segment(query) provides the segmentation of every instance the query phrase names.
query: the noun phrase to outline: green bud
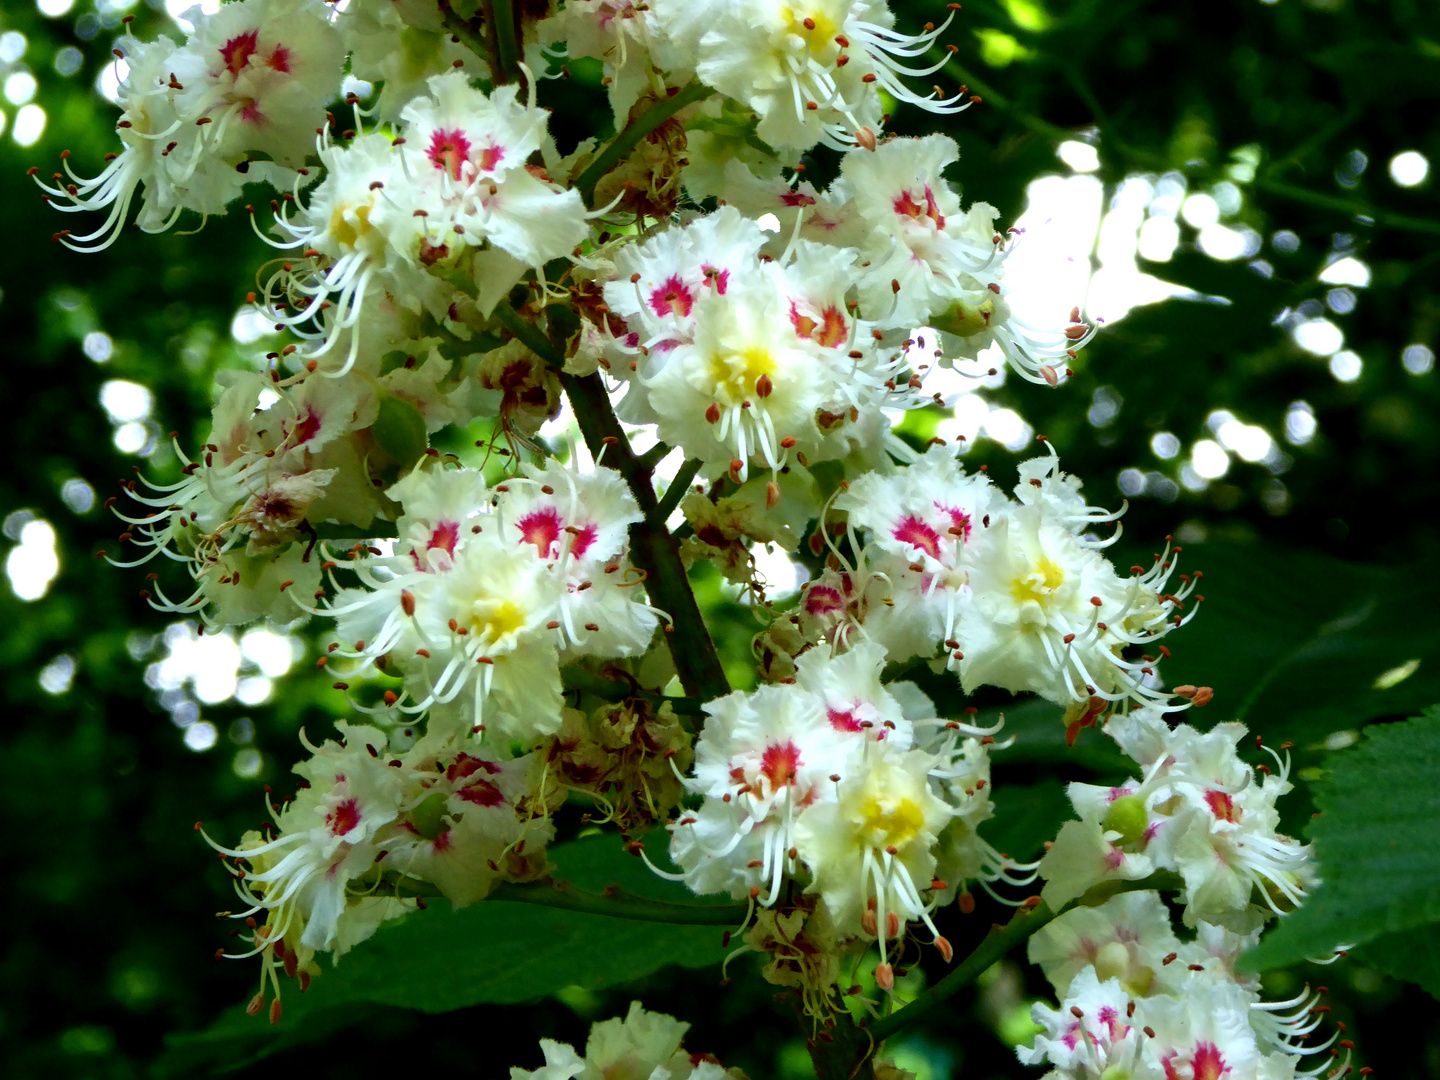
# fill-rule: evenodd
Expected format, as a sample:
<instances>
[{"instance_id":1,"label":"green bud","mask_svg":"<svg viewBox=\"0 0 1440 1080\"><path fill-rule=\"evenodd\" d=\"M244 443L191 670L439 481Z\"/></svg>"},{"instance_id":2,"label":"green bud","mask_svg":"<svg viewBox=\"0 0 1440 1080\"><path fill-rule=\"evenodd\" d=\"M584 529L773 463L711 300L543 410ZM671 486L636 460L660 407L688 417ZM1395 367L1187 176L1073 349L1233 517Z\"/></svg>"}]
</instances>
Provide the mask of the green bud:
<instances>
[{"instance_id":1,"label":"green bud","mask_svg":"<svg viewBox=\"0 0 1440 1080\"><path fill-rule=\"evenodd\" d=\"M448 825L444 819L446 808L446 795L434 792L411 811L410 823L423 838L433 840L448 829Z\"/></svg>"},{"instance_id":2,"label":"green bud","mask_svg":"<svg viewBox=\"0 0 1440 1080\"><path fill-rule=\"evenodd\" d=\"M1103 823L1105 830L1119 833L1121 846L1133 846L1139 844L1144 837L1148 823L1148 815L1143 801L1138 795L1126 795L1118 798L1111 804L1105 816Z\"/></svg>"},{"instance_id":3,"label":"green bud","mask_svg":"<svg viewBox=\"0 0 1440 1080\"><path fill-rule=\"evenodd\" d=\"M930 322L933 327L942 332L968 338L987 330L989 325L988 317L994 310L994 302L988 299L977 305L968 302L963 298L957 300L943 312L930 318Z\"/></svg>"}]
</instances>

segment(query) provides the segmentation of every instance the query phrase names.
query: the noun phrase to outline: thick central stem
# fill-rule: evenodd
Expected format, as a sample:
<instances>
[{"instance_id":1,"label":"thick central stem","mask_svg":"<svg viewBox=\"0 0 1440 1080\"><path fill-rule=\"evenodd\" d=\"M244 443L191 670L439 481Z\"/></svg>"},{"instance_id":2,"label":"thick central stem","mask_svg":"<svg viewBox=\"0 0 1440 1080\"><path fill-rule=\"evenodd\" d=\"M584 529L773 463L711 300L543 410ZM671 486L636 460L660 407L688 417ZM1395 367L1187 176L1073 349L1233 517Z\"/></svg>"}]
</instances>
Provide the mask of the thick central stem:
<instances>
[{"instance_id":1,"label":"thick central stem","mask_svg":"<svg viewBox=\"0 0 1440 1080\"><path fill-rule=\"evenodd\" d=\"M655 516L658 504L652 484L652 468L635 455L611 406L609 396L598 374L583 377L560 375L586 444L597 463L619 470L629 486L645 519L631 527L631 558L647 575L645 586L652 601L670 618L673 630L667 628L667 640L678 677L687 695L705 702L726 695L731 688L691 588L680 555L678 541Z\"/></svg>"}]
</instances>

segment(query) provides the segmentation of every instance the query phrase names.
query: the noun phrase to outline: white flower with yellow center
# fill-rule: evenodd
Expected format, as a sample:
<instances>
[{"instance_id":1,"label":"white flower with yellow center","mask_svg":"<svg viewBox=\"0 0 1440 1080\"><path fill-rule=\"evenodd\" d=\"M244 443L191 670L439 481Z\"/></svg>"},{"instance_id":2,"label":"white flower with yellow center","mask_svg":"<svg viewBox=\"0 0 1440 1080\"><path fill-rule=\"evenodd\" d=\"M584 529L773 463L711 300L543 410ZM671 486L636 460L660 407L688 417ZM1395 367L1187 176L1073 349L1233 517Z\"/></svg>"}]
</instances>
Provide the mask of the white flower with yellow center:
<instances>
[{"instance_id":1,"label":"white flower with yellow center","mask_svg":"<svg viewBox=\"0 0 1440 1080\"><path fill-rule=\"evenodd\" d=\"M968 97L921 95L906 87L903 77L929 77L946 62L913 68L905 61L924 54L950 23L911 36L894 30L894 15L877 0L798 0L782 4L767 0L711 0L703 3L651 0L653 25L666 40L654 45L658 61L693 65L700 80L752 108L760 117L758 137L776 148L806 149L820 142L843 151L862 140L871 145L883 119L880 91L934 113L950 114L968 107Z\"/></svg>"},{"instance_id":2,"label":"white flower with yellow center","mask_svg":"<svg viewBox=\"0 0 1440 1080\"><path fill-rule=\"evenodd\" d=\"M956 812L930 788L929 775L936 759L920 751L900 752L880 743L867 746L864 764L838 782L834 799L809 808L796 822L794 846L813 877L806 892L818 892L841 935L878 938L881 960L875 976L884 990L893 985L893 972L887 960L889 943L914 919L924 923L943 952L949 951L930 917L936 862L934 849L940 833Z\"/></svg>"}]
</instances>

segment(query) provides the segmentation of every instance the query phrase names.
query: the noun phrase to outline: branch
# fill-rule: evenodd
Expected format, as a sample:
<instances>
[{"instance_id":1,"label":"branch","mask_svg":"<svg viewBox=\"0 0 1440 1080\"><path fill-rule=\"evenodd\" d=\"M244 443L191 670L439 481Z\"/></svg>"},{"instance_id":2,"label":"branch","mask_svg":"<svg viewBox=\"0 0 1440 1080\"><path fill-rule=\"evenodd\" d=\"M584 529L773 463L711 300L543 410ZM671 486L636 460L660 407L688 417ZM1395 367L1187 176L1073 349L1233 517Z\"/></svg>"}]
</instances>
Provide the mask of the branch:
<instances>
[{"instance_id":1,"label":"branch","mask_svg":"<svg viewBox=\"0 0 1440 1080\"><path fill-rule=\"evenodd\" d=\"M658 506L652 483L652 470L631 449L628 439L610 405L609 396L598 374L580 377L563 372L564 358L538 327L521 316L506 300L496 304L493 317L559 373L586 444L596 462L618 470L627 482L645 519L631 528L631 553L635 564L646 571L646 592L661 611L668 615L675 630L667 632L667 640L685 695L707 701L730 693L728 681L693 594L679 552L678 542L655 517Z\"/></svg>"},{"instance_id":2,"label":"branch","mask_svg":"<svg viewBox=\"0 0 1440 1080\"><path fill-rule=\"evenodd\" d=\"M520 77L517 26L512 0L481 0L481 8L485 16L486 37L492 63L492 80L496 86L518 81Z\"/></svg>"},{"instance_id":3,"label":"branch","mask_svg":"<svg viewBox=\"0 0 1440 1080\"><path fill-rule=\"evenodd\" d=\"M564 367L564 356L559 353L538 326L521 316L506 300L502 299L496 303L491 316L550 366L558 371Z\"/></svg>"},{"instance_id":4,"label":"branch","mask_svg":"<svg viewBox=\"0 0 1440 1080\"><path fill-rule=\"evenodd\" d=\"M1254 189L1283 198L1343 214L1350 218L1369 219L1364 223L1380 225L1402 230L1440 236L1440 221L1396 214L1376 209L1360 202L1316 192L1291 184L1271 179L1257 179L1253 185Z\"/></svg>"},{"instance_id":5,"label":"branch","mask_svg":"<svg viewBox=\"0 0 1440 1080\"><path fill-rule=\"evenodd\" d=\"M632 452L624 432L611 407L608 394L598 373L582 378L562 372L561 378L587 446L595 460L619 471L629 485L646 520L631 527L631 554L635 564L646 571L645 589L653 602L670 618L673 629L666 636L676 671L687 695L706 701L729 694L730 686L688 580L675 538L654 517L658 507L651 480L651 472Z\"/></svg>"},{"instance_id":6,"label":"branch","mask_svg":"<svg viewBox=\"0 0 1440 1080\"><path fill-rule=\"evenodd\" d=\"M572 186L580 192L582 199L587 206L592 203L596 185L620 160L644 138L685 107L711 95L714 91L698 81L694 81L657 103L625 128L573 182Z\"/></svg>"},{"instance_id":7,"label":"branch","mask_svg":"<svg viewBox=\"0 0 1440 1080\"><path fill-rule=\"evenodd\" d=\"M1136 881L1104 882L1055 912L1042 902L1032 909L1020 908L1006 926L995 925L980 945L953 970L905 1007L871 1025L869 1030L877 1044L915 1021L923 1018L960 990L969 985L981 974L1018 944L1065 912L1077 906L1094 906L1121 892L1139 891L1176 886L1178 882L1174 874L1162 871Z\"/></svg>"}]
</instances>

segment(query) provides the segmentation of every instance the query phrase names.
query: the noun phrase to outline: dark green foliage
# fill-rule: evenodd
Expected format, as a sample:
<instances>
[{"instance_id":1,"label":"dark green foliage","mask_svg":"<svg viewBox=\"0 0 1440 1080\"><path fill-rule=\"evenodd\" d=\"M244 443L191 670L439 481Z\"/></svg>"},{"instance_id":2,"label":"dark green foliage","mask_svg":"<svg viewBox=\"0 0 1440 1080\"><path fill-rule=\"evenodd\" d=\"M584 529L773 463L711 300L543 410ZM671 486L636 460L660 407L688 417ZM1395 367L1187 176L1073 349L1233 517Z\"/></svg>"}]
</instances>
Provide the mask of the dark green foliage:
<instances>
[{"instance_id":1,"label":"dark green foliage","mask_svg":"<svg viewBox=\"0 0 1440 1080\"><path fill-rule=\"evenodd\" d=\"M1327 775L1315 785L1315 801L1321 812L1310 830L1324 882L1298 911L1284 920L1246 959L1254 969L1288 965L1308 957L1322 957L1332 948L1380 939L1370 956L1381 969L1436 988L1434 924L1440 921L1440 864L1433 839L1435 823L1440 816L1440 786L1435 783L1437 762L1440 758L1440 711L1440 707L1419 718L1369 729L1359 748L1333 756Z\"/></svg>"}]
</instances>

